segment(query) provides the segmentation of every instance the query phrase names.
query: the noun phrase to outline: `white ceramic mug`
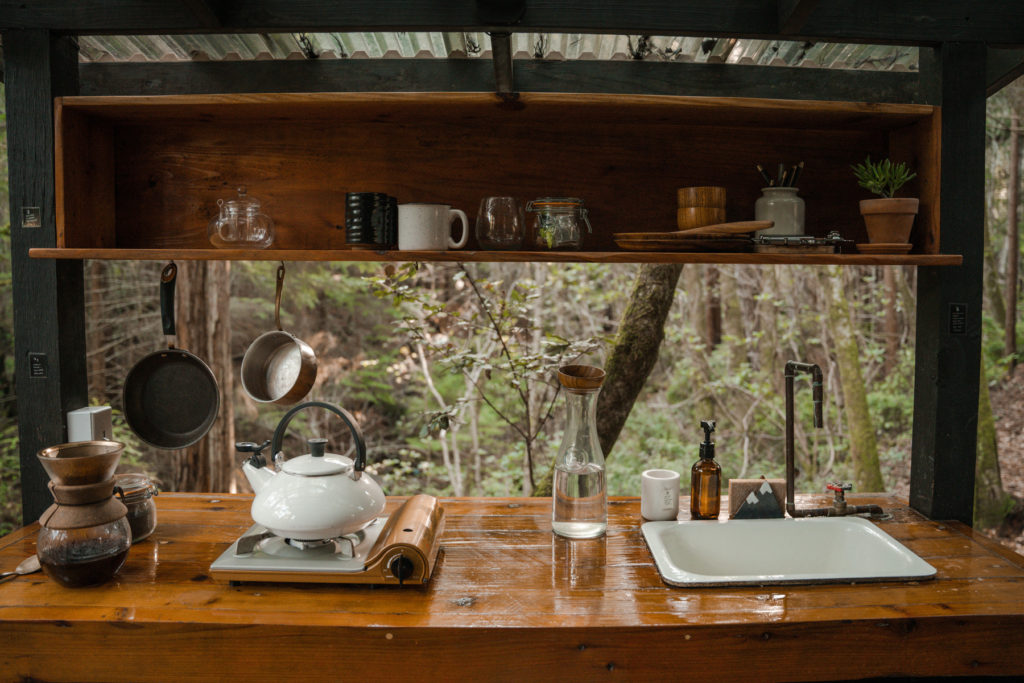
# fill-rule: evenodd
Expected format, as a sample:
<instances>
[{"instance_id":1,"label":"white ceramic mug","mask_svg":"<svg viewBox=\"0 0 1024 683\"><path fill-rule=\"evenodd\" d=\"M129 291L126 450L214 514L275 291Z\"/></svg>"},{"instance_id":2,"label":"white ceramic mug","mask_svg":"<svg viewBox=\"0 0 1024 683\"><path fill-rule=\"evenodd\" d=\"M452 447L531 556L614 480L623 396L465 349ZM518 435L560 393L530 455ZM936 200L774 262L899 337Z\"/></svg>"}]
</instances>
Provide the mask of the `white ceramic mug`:
<instances>
[{"instance_id":1,"label":"white ceramic mug","mask_svg":"<svg viewBox=\"0 0 1024 683\"><path fill-rule=\"evenodd\" d=\"M464 212L444 204L411 203L398 205L398 250L412 250L443 251L449 249L457 249L465 246L468 239L468 219ZM451 226L454 218L458 218L461 223L461 238L457 241L453 240L451 234Z\"/></svg>"},{"instance_id":2,"label":"white ceramic mug","mask_svg":"<svg viewBox=\"0 0 1024 683\"><path fill-rule=\"evenodd\" d=\"M651 521L661 521L674 520L678 517L679 508L680 476L678 472L662 469L653 469L642 472L641 493L641 513L644 518Z\"/></svg>"}]
</instances>

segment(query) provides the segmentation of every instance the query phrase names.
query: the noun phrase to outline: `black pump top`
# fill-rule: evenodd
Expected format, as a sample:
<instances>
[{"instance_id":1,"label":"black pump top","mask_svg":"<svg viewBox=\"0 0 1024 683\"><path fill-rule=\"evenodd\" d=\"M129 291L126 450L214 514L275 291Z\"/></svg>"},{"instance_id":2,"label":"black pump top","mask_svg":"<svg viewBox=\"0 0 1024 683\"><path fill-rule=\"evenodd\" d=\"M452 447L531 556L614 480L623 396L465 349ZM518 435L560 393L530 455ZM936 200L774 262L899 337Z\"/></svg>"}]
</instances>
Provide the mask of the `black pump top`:
<instances>
[{"instance_id":1,"label":"black pump top","mask_svg":"<svg viewBox=\"0 0 1024 683\"><path fill-rule=\"evenodd\" d=\"M716 422L712 420L707 420L700 423L701 426L705 433L705 438L704 442L700 444L700 458L705 459L714 459L715 445L711 439L711 435L715 430Z\"/></svg>"}]
</instances>

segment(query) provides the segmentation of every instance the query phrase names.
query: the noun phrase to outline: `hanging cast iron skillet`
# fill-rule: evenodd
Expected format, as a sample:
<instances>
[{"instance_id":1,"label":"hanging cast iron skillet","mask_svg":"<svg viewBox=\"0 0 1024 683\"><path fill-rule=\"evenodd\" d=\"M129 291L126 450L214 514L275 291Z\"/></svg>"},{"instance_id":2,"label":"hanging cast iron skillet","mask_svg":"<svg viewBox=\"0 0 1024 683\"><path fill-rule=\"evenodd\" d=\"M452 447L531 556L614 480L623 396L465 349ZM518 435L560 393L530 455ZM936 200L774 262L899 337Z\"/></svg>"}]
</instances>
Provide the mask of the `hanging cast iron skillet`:
<instances>
[{"instance_id":1,"label":"hanging cast iron skillet","mask_svg":"<svg viewBox=\"0 0 1024 683\"><path fill-rule=\"evenodd\" d=\"M167 349L152 353L140 360L128 373L123 390L123 402L126 421L140 439L153 447L164 449L180 449L195 443L207 434L218 414L220 401L218 384L210 368L200 359L188 351L175 348L173 338L176 333L174 305L177 266L172 262L164 268L161 275L160 292L162 326L164 334L170 338Z\"/></svg>"}]
</instances>

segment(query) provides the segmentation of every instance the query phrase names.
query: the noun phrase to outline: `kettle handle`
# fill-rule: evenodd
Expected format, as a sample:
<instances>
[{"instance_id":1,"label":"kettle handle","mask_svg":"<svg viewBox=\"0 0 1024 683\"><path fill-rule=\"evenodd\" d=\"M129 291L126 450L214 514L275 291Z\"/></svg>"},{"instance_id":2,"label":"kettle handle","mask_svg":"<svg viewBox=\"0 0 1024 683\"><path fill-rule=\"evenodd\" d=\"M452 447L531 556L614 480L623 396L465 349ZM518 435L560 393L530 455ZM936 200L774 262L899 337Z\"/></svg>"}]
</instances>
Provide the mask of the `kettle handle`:
<instances>
[{"instance_id":1,"label":"kettle handle","mask_svg":"<svg viewBox=\"0 0 1024 683\"><path fill-rule=\"evenodd\" d=\"M314 407L319 407L334 413L342 419L350 429L356 449L356 457L353 468L353 479L358 479L365 468L366 462L366 450L365 441L356 420L349 412L342 408L322 401L310 401L295 406L286 413L279 423L272 438L271 453L275 455L281 451L284 436L288 426L294 415L305 408Z\"/></svg>"}]
</instances>

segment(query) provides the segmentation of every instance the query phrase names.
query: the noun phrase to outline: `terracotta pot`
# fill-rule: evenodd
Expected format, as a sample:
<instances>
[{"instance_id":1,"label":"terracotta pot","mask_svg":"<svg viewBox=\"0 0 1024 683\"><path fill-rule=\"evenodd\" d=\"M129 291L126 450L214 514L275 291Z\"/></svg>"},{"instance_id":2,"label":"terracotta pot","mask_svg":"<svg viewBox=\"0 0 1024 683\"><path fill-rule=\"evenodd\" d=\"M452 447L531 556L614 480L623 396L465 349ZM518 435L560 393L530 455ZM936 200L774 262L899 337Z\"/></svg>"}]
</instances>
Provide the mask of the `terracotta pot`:
<instances>
[{"instance_id":1,"label":"terracotta pot","mask_svg":"<svg viewBox=\"0 0 1024 683\"><path fill-rule=\"evenodd\" d=\"M915 198L881 198L860 201L860 210L864 218L868 236L870 243L884 243L889 244L908 243L915 216L918 212L919 200Z\"/></svg>"}]
</instances>

